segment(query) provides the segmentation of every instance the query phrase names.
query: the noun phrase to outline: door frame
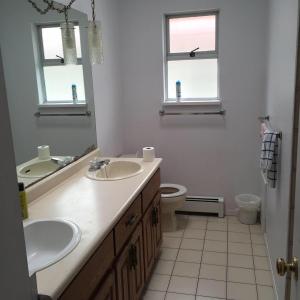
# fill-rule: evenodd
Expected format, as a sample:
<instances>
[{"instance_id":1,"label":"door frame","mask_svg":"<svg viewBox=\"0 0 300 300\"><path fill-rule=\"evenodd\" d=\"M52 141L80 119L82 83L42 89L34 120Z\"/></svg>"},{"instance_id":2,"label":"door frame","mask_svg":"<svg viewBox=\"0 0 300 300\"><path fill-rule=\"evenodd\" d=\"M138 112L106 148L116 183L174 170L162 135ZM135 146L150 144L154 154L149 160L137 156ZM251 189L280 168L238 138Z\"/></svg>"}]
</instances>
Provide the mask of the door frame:
<instances>
[{"instance_id":1,"label":"door frame","mask_svg":"<svg viewBox=\"0 0 300 300\"><path fill-rule=\"evenodd\" d=\"M299 35L300 27L299 18L300 14L298 10L298 26L297 47L296 70L295 86L294 107L293 114L292 147L292 151L291 156L292 160L290 178L291 178L290 183L289 209L288 239L287 244L287 261L291 262L293 258L294 232L295 206L296 202L296 191L297 169L297 160L300 159L297 154L300 146L299 126L300 124L299 115L300 117L300 39ZM292 275L289 271L286 275L285 294L285 298L286 300L290 299L291 295L291 285Z\"/></svg>"}]
</instances>

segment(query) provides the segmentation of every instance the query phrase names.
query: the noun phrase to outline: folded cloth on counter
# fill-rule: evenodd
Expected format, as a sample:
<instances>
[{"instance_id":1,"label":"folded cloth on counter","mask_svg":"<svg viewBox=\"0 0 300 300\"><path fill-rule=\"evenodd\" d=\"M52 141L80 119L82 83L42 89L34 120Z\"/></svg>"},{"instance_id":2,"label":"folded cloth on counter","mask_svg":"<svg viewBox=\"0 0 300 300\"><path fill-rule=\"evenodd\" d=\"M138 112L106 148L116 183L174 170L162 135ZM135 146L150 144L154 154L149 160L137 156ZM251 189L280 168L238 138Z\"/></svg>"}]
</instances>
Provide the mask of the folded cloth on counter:
<instances>
[{"instance_id":1,"label":"folded cloth on counter","mask_svg":"<svg viewBox=\"0 0 300 300\"><path fill-rule=\"evenodd\" d=\"M273 131L267 130L266 130L263 135L262 147L261 148L260 166L263 171L267 173L268 184L269 183L271 187L275 188L276 186L277 175L278 155L278 133Z\"/></svg>"}]
</instances>

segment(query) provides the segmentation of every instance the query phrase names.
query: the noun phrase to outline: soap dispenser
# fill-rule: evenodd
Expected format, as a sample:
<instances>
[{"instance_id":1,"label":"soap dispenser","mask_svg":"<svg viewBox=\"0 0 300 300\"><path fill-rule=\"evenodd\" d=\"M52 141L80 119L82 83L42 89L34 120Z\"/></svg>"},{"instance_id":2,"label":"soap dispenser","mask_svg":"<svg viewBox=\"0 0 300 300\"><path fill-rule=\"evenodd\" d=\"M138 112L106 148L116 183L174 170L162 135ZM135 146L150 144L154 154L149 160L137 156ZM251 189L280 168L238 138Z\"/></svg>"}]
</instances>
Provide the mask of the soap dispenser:
<instances>
[{"instance_id":1,"label":"soap dispenser","mask_svg":"<svg viewBox=\"0 0 300 300\"><path fill-rule=\"evenodd\" d=\"M19 190L19 194L21 210L23 220L28 218L28 211L27 198L25 190L24 183L22 182L20 183L18 183Z\"/></svg>"}]
</instances>

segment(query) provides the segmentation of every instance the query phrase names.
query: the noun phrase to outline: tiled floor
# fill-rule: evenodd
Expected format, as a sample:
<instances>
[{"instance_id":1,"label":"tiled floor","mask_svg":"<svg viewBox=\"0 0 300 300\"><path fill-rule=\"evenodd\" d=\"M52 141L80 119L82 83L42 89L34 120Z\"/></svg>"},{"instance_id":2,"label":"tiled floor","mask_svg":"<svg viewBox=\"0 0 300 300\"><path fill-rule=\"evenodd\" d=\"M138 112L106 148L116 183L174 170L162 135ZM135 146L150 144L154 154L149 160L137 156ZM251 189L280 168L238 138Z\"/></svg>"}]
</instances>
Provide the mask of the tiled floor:
<instances>
[{"instance_id":1,"label":"tiled floor","mask_svg":"<svg viewBox=\"0 0 300 300\"><path fill-rule=\"evenodd\" d=\"M275 300L272 285L272 279L263 236L259 225L243 225L234 217L228 217L221 219L214 217L184 216L179 216L181 230L170 233L164 233L161 255L144 296L144 300L212 300L223 299L246 300Z\"/></svg>"}]
</instances>

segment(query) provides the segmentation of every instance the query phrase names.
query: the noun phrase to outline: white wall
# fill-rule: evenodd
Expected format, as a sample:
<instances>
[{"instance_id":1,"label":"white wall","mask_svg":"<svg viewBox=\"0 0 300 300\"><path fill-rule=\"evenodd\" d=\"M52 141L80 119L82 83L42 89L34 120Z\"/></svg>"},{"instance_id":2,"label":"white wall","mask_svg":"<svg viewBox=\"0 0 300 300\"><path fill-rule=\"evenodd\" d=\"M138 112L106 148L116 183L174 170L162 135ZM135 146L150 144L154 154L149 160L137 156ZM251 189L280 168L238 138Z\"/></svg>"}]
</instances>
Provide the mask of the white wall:
<instances>
[{"instance_id":1,"label":"white wall","mask_svg":"<svg viewBox=\"0 0 300 300\"><path fill-rule=\"evenodd\" d=\"M63 16L53 12L46 15L41 15L33 9L31 5L26 1L11 0L1 3L0 16L0 41L2 48L5 75L14 146L16 156L16 160L18 164L33 158L37 155L36 146L43 144L50 144L52 155L80 155L89 146L96 143L96 129L94 116L90 117L44 117L38 118L34 117L34 113L38 110L39 95L37 87L36 64L35 66L34 48L32 40L33 34L33 24L51 22L62 22ZM82 49L83 53L84 73L86 81L86 95L89 106L88 110L94 111L93 98L93 92L91 69L87 57L87 43L82 43ZM87 16L72 9L70 13L70 19L78 20L82 27L87 26ZM87 39L86 34L81 37ZM83 28L82 32L86 32Z\"/></svg>"},{"instance_id":2,"label":"white wall","mask_svg":"<svg viewBox=\"0 0 300 300\"><path fill-rule=\"evenodd\" d=\"M267 194L266 221L266 226L267 236L273 269L276 270L275 266L276 258L281 257L286 258L287 254L286 248L287 240L290 179L293 114L294 104L296 53L297 46L298 0L270 0L270 18L269 43L268 54L269 58L267 96L266 114L270 116L271 125L275 129L282 130L283 136L281 150L281 156L280 177L277 189L269 189ZM285 277L280 277L275 275L278 294L278 299L284 299L284 291Z\"/></svg>"},{"instance_id":3,"label":"white wall","mask_svg":"<svg viewBox=\"0 0 300 300\"><path fill-rule=\"evenodd\" d=\"M1 192L0 199L1 206L0 213L0 234L1 238L0 255L0 298L14 300L30 300L30 285L27 265L21 213L17 191L17 182L11 132L7 103L4 84L4 79L2 71L2 61L0 52L0 144L5 146L0 147L0 163L1 167L0 178L0 188Z\"/></svg>"},{"instance_id":4,"label":"white wall","mask_svg":"<svg viewBox=\"0 0 300 300\"><path fill-rule=\"evenodd\" d=\"M92 67L93 77L94 97L98 146L99 146L103 155L114 156L121 154L123 150L122 130L123 126L123 120L121 87L120 66L120 60L119 27L119 9L117 0L96 0L96 19L101 21L103 30L104 62L102 65L96 65ZM73 7L88 14L91 19L91 14L90 1L82 0L77 0ZM64 3L64 0L58 1Z\"/></svg>"},{"instance_id":5,"label":"white wall","mask_svg":"<svg viewBox=\"0 0 300 300\"><path fill-rule=\"evenodd\" d=\"M162 166L162 181L187 185L189 195L225 196L227 213L235 209L234 196L239 193L259 193L259 124L257 117L262 114L265 97L265 79L266 59L265 55L267 15L267 1L256 0L252 1L244 0L221 1L215 0L157 0L153 1L141 0L120 1L121 46L122 80L122 93L124 121L123 131L125 152L134 153L146 145L156 146L157 155L164 158ZM220 8L220 88L223 105L227 112L225 118L218 116L181 116L159 117L158 113L163 95L163 82L162 25L164 13L198 11Z\"/></svg>"}]
</instances>

